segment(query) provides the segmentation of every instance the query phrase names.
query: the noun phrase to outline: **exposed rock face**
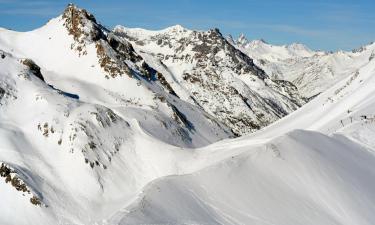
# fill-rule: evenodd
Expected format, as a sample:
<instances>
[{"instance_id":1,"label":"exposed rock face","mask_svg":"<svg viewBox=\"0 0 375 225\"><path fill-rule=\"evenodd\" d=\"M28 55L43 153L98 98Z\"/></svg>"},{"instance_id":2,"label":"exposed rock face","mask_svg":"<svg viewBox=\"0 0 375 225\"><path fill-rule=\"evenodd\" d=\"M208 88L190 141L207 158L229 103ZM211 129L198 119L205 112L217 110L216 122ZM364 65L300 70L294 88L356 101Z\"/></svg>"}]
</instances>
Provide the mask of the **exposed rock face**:
<instances>
[{"instance_id":1,"label":"exposed rock face","mask_svg":"<svg viewBox=\"0 0 375 225\"><path fill-rule=\"evenodd\" d=\"M161 68L159 72L165 71L169 73L170 86L175 90L178 96L189 96L184 99L200 106L207 112L231 128L234 133L238 135L246 134L259 129L288 114L305 103L299 95L295 86L291 82L274 81L261 69L255 65L251 58L236 48L224 38L218 29L214 29L204 32L188 30L180 26L171 27L161 31L150 31L139 29L129 29L119 26L114 29L115 34L132 43L139 54L144 56L149 64L153 64L155 68ZM187 90L187 94L179 91L180 90Z\"/></svg>"},{"instance_id":2,"label":"exposed rock face","mask_svg":"<svg viewBox=\"0 0 375 225\"><path fill-rule=\"evenodd\" d=\"M8 165L4 163L1 163L0 170L0 177L4 179L5 179L5 183L8 183L14 187L17 191L25 193L31 196L30 198L30 202L35 205L39 206L43 205L40 199L36 196L32 194L30 189L27 185L20 177L17 173L17 171L13 169Z\"/></svg>"},{"instance_id":3,"label":"exposed rock face","mask_svg":"<svg viewBox=\"0 0 375 225\"><path fill-rule=\"evenodd\" d=\"M166 96L169 94L178 98L176 92L166 79L163 73L156 70L151 66L136 52L131 43L114 33L108 30L97 22L94 16L83 9L78 8L74 5L70 4L65 10L62 17L65 27L68 31L69 35L73 36L74 41L72 49L76 50L81 57L87 54L86 49L88 45L94 45L96 49L96 53L100 67L102 68L107 79L119 77L125 75L136 80L139 80L139 84L144 86L150 91L151 95L155 95L155 100L161 102L167 107L171 114L171 118L175 120L184 129L191 129L187 124L192 124L189 118L185 118L186 121L182 122L181 117L184 113L182 112L180 107L176 105L176 101ZM229 138L233 136L229 129L220 124L214 119L207 116L206 119L220 127L227 133ZM186 134L180 130L179 133L186 137Z\"/></svg>"},{"instance_id":4,"label":"exposed rock face","mask_svg":"<svg viewBox=\"0 0 375 225\"><path fill-rule=\"evenodd\" d=\"M120 28L110 31L98 23L94 16L85 10L69 4L62 14L63 25L73 38L71 49L77 52L80 57L87 55L88 46L95 46L99 66L104 72L104 76L108 79L124 76L137 80L148 89L155 100L167 107L171 118L177 122L185 131L180 134L194 130L193 122L175 101L174 96L192 104L208 113L207 119L220 127L222 123L238 136L255 131L271 123L293 111L304 104L304 100L300 97L296 88L292 83L278 80L274 81L261 69L256 65L250 57L239 50L224 38L218 29L212 29L205 32L188 30L180 26L176 26L159 32L139 31ZM29 59L22 62L29 67L31 72L43 80L39 67ZM5 95L5 91L1 91L2 95Z\"/></svg>"},{"instance_id":5,"label":"exposed rock face","mask_svg":"<svg viewBox=\"0 0 375 225\"><path fill-rule=\"evenodd\" d=\"M133 62L137 62L142 59L136 55L131 45L126 42L119 42L115 36L110 33L107 29L98 23L93 15L89 13L84 9L81 9L70 3L61 17L65 20L64 24L70 35L72 35L75 42L71 47L79 52L80 55L87 55L86 46L88 44L94 43L97 51L98 60L100 65L107 74L106 78L112 77L112 78L126 74L130 75L131 71L129 67L125 62L127 59Z\"/></svg>"},{"instance_id":6,"label":"exposed rock face","mask_svg":"<svg viewBox=\"0 0 375 225\"><path fill-rule=\"evenodd\" d=\"M95 17L84 9L77 8L74 4L69 4L67 8L64 11L62 17L65 21L64 25L65 25L70 35L72 35L74 39L77 43L76 49L80 51L85 50L81 48L83 48L87 42L96 41L105 38L103 30L106 29L97 23ZM85 54L86 52L82 53Z\"/></svg>"},{"instance_id":7,"label":"exposed rock face","mask_svg":"<svg viewBox=\"0 0 375 225\"><path fill-rule=\"evenodd\" d=\"M16 89L11 85L5 82L0 80L0 106L7 104L12 100L13 100L17 99L16 94Z\"/></svg>"},{"instance_id":8,"label":"exposed rock face","mask_svg":"<svg viewBox=\"0 0 375 225\"><path fill-rule=\"evenodd\" d=\"M45 81L43 75L41 74L41 70L39 66L35 64L35 62L30 59L26 59L22 60L22 63L28 67L31 73L32 73L41 80L44 81Z\"/></svg>"},{"instance_id":9,"label":"exposed rock face","mask_svg":"<svg viewBox=\"0 0 375 225\"><path fill-rule=\"evenodd\" d=\"M124 147L124 143L130 144L131 142L128 137L130 136L130 125L111 110L103 107L89 107L85 106L79 115L73 115L70 119L71 122L67 131L70 133L61 135L67 137L63 143L63 145L70 147L70 153L78 152L84 158L84 162L93 169L98 170L104 170L111 166L112 159L119 153L120 147Z\"/></svg>"},{"instance_id":10,"label":"exposed rock face","mask_svg":"<svg viewBox=\"0 0 375 225\"><path fill-rule=\"evenodd\" d=\"M194 31L194 34L197 39L193 48L192 49L195 53L194 57L198 62L202 66L213 66L222 64L223 59L216 56L222 49L225 53L226 57L225 56L226 65L237 74L240 75L251 73L252 75L256 75L259 79L264 79L268 77L259 67L255 66L252 59L243 53L239 51L225 40L219 30L216 28L206 32L200 32Z\"/></svg>"},{"instance_id":11,"label":"exposed rock face","mask_svg":"<svg viewBox=\"0 0 375 225\"><path fill-rule=\"evenodd\" d=\"M191 31L179 26L172 27L163 32L157 32L150 35L138 35L120 28L115 29L113 33L97 23L95 18L88 12L73 5L69 5L63 14L64 24L76 42L73 47L81 54L87 54L85 46L90 43L95 43L99 64L106 73L106 78L113 78L126 74L131 77L135 75L143 77L151 82L156 81L169 93L198 106L227 126L237 135L247 134L267 125L286 115L305 103L291 83L284 83L281 87L280 82L273 82L264 71L255 65L251 58L236 48L224 38L218 29L213 29L206 32ZM155 51L148 48L150 44L157 45ZM185 90L189 93L181 93L181 89ZM175 80L180 85L175 85ZM163 70L158 69L159 65ZM178 69L179 64L182 69Z\"/></svg>"}]
</instances>

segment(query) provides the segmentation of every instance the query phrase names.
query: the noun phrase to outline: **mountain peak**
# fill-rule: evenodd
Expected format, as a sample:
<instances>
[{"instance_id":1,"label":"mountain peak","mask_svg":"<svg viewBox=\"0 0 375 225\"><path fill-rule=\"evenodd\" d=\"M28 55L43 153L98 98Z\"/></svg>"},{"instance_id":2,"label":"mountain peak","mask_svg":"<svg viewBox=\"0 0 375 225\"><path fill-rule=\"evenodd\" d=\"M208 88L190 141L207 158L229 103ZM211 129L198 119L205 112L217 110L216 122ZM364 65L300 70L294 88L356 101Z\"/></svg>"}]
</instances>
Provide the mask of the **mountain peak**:
<instances>
[{"instance_id":1,"label":"mountain peak","mask_svg":"<svg viewBox=\"0 0 375 225\"><path fill-rule=\"evenodd\" d=\"M222 34L220 30L220 29L215 27L215 28L210 29L209 31L212 33L214 33L220 36L222 36Z\"/></svg>"},{"instance_id":2,"label":"mountain peak","mask_svg":"<svg viewBox=\"0 0 375 225\"><path fill-rule=\"evenodd\" d=\"M182 32L188 30L179 24L176 24L176 25L166 28L171 31L180 32Z\"/></svg>"},{"instance_id":3,"label":"mountain peak","mask_svg":"<svg viewBox=\"0 0 375 225\"><path fill-rule=\"evenodd\" d=\"M262 37L259 41L265 44L268 44L267 40L266 42Z\"/></svg>"},{"instance_id":4,"label":"mountain peak","mask_svg":"<svg viewBox=\"0 0 375 225\"><path fill-rule=\"evenodd\" d=\"M75 6L75 4L71 2L72 3L68 3L65 9L66 10L68 8L78 8L76 4Z\"/></svg>"},{"instance_id":5,"label":"mountain peak","mask_svg":"<svg viewBox=\"0 0 375 225\"><path fill-rule=\"evenodd\" d=\"M306 46L306 45L299 43L293 43L291 44L286 46L287 49L292 51L299 52L311 52L313 51Z\"/></svg>"},{"instance_id":6,"label":"mountain peak","mask_svg":"<svg viewBox=\"0 0 375 225\"><path fill-rule=\"evenodd\" d=\"M83 17L95 23L96 23L96 20L94 16L85 9L81 8L80 8L76 5L72 3L69 3L65 9L63 13L63 17L65 18L69 18L73 20L74 17Z\"/></svg>"},{"instance_id":7,"label":"mountain peak","mask_svg":"<svg viewBox=\"0 0 375 225\"><path fill-rule=\"evenodd\" d=\"M246 37L243 33L241 33L237 40L237 43L241 45L247 44L248 43L248 39Z\"/></svg>"},{"instance_id":8,"label":"mountain peak","mask_svg":"<svg viewBox=\"0 0 375 225\"><path fill-rule=\"evenodd\" d=\"M268 44L264 39L254 40L249 41L249 40L246 36L245 34L241 33L237 39L236 43L243 46L249 44L249 43L253 45L266 44Z\"/></svg>"},{"instance_id":9,"label":"mountain peak","mask_svg":"<svg viewBox=\"0 0 375 225\"><path fill-rule=\"evenodd\" d=\"M73 4L69 3L62 14L62 18L65 20L64 25L68 31L70 35L72 35L75 41L82 43L86 41L93 41L101 39L104 36L103 31L106 29L99 24L98 24L95 17L85 9L80 8Z\"/></svg>"}]
</instances>

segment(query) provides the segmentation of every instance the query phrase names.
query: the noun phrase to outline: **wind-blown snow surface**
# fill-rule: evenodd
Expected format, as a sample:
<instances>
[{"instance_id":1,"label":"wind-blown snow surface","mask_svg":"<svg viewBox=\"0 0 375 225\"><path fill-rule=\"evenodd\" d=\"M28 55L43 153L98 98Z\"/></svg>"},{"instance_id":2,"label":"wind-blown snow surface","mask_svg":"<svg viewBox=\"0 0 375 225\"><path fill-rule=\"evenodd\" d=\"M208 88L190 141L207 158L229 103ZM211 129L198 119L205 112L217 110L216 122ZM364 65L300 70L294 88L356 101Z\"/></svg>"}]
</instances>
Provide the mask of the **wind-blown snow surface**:
<instances>
[{"instance_id":1,"label":"wind-blown snow surface","mask_svg":"<svg viewBox=\"0 0 375 225\"><path fill-rule=\"evenodd\" d=\"M284 225L311 224L337 224L358 225L375 223L375 140L375 85L375 61L371 60L360 68L357 73L348 75L300 109L270 126L249 136L212 143L232 135L229 130L198 107L183 100L183 89L177 89L181 99L168 92L161 82L150 77L146 80L142 74L152 70L145 65L152 64L153 58L143 59L148 54L137 55L126 42L120 43L103 28L99 28L88 13L70 6L68 13L81 13L84 17L86 39L68 33L61 17L51 20L46 26L31 32L21 33L0 29L0 89L0 224L101 224L105 225L126 224L280 224ZM115 68L98 60L98 48L108 55L126 58L126 63L117 62ZM117 69L125 71L123 76L116 74ZM71 31L81 31L73 24Z\"/></svg>"}]
</instances>

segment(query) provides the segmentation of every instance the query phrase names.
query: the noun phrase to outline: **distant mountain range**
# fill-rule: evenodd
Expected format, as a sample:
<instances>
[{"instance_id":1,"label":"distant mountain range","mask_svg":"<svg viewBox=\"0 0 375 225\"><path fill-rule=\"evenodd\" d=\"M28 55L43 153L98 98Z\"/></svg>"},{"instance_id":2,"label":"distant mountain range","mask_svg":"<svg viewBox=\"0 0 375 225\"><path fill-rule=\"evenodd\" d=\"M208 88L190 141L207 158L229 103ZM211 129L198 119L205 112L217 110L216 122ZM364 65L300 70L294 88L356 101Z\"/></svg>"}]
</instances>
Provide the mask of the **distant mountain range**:
<instances>
[{"instance_id":1,"label":"distant mountain range","mask_svg":"<svg viewBox=\"0 0 375 225\"><path fill-rule=\"evenodd\" d=\"M334 84L358 72L358 70L368 64L375 57L375 44L373 43L350 52L341 51L335 52L312 51L307 47L301 44L295 44L280 46L271 45L261 40L248 40L242 35L236 40L230 37L227 38L229 42L248 55L253 58L256 65L264 70L272 79L284 79L289 81L296 85L301 95L308 99L313 97L326 90Z\"/></svg>"}]
</instances>

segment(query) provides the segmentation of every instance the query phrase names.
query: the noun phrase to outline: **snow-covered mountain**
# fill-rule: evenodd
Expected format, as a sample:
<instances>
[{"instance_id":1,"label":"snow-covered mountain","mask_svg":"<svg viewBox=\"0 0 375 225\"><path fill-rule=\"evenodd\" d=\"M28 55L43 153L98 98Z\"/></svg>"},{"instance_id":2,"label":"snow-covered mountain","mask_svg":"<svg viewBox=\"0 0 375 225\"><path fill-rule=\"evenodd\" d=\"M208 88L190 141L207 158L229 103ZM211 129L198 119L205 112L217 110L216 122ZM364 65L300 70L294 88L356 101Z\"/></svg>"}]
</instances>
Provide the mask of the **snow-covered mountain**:
<instances>
[{"instance_id":1,"label":"snow-covered mountain","mask_svg":"<svg viewBox=\"0 0 375 225\"><path fill-rule=\"evenodd\" d=\"M172 98L176 98L196 106L197 110L203 109L211 119L216 119L215 123L221 123L229 128L236 135L241 135L255 131L275 121L293 111L305 103L292 83L281 80L274 81L253 63L252 59L235 48L215 29L205 32L190 31L178 26L155 32L138 29L127 29L117 26L113 33L97 23L95 17L86 11L71 5L65 11L63 15L50 21L47 25L34 31L21 33L6 30L2 30L2 49L16 56L33 59L44 71L48 83L62 90L74 93L80 96L82 100L87 101L91 93L80 93L87 88L69 87L71 83L65 79L72 79L99 86L107 91L125 96L122 100L130 102L134 101L157 108L156 103L166 98L167 91ZM173 101L169 100L161 105L166 109L158 109L172 111L180 108L171 106ZM229 135L219 135L214 141ZM118 100L112 100L111 104L118 104Z\"/></svg>"},{"instance_id":2,"label":"snow-covered mountain","mask_svg":"<svg viewBox=\"0 0 375 225\"><path fill-rule=\"evenodd\" d=\"M133 204L126 207L124 211L116 213L112 220L116 224L168 223L179 224L276 224L286 225L307 224L373 224L375 220L374 212L375 208L375 172L375 85L375 61L371 61L354 75L345 78L298 110L268 127L251 135L231 140L223 141L197 150L206 164L205 168L192 173L188 170L185 176L171 176L159 179L146 187L144 191ZM226 157L218 163L216 158Z\"/></svg>"},{"instance_id":3,"label":"snow-covered mountain","mask_svg":"<svg viewBox=\"0 0 375 225\"><path fill-rule=\"evenodd\" d=\"M99 24L93 15L85 10L70 4L59 17L50 20L44 27L28 32L16 32L0 28L0 224L72 224L76 225L161 224L322 224L369 225L375 223L375 155L375 85L375 61L362 62L372 51L372 44L356 52L343 54L352 56L353 64L335 64L340 72L347 68L357 68L355 73L342 73L336 81L321 89L322 93L306 104L293 84L280 78L284 78L300 84L285 72L271 77L270 67L258 64L262 57L286 70L288 65L283 62L332 56L328 53L314 52L301 45L271 47L263 41L253 42L250 52L244 51L251 45L243 38L237 42L224 38L218 30L193 31L177 25L157 32L119 26L112 31ZM315 74L319 82L324 82L322 74ZM304 83L311 75L302 75ZM243 134L262 129L248 136Z\"/></svg>"},{"instance_id":4,"label":"snow-covered mountain","mask_svg":"<svg viewBox=\"0 0 375 225\"><path fill-rule=\"evenodd\" d=\"M271 45L264 40L263 39L259 40L248 40L244 34L241 34L236 41L231 36L227 37L228 41L234 45L241 48L241 50L245 50L245 53L249 54L250 57L257 59L262 59L267 60L271 62L276 62L293 58L297 58L310 57L317 53L313 51L303 44L295 43L288 45L279 46L275 45Z\"/></svg>"},{"instance_id":5,"label":"snow-covered mountain","mask_svg":"<svg viewBox=\"0 0 375 225\"><path fill-rule=\"evenodd\" d=\"M76 95L83 102L93 104L102 105L129 117L137 119L143 129L152 135L168 143L180 146L201 146L225 138L233 136L230 130L200 108L182 100L172 92L164 82L162 74L157 74L134 50L128 42L121 40L96 22L95 18L85 10L70 5L64 12L62 16L52 19L44 26L34 31L21 33L2 29L0 35L0 48L17 58L24 58L31 59L39 67L47 84L56 89Z\"/></svg>"},{"instance_id":6,"label":"snow-covered mountain","mask_svg":"<svg viewBox=\"0 0 375 225\"><path fill-rule=\"evenodd\" d=\"M313 97L329 88L336 83L357 72L361 68L367 64L374 58L375 52L375 44L369 44L351 52L340 51L336 52L331 52L313 51L301 44L295 44L280 46L272 45L260 40L248 41L244 35L242 35L235 41L230 37L228 38L236 47L254 59L255 64L261 68L274 79L284 79L289 81L297 86L302 96L309 98Z\"/></svg>"},{"instance_id":7,"label":"snow-covered mountain","mask_svg":"<svg viewBox=\"0 0 375 225\"><path fill-rule=\"evenodd\" d=\"M151 31L138 28L127 28L120 26L115 27L114 33L131 43L138 54L142 56L148 64L164 75L166 80L178 96L189 102L200 106L207 112L228 126L239 136L259 129L271 123L293 111L305 103L292 83L282 80L273 80L262 70L255 65L252 59L231 45L222 35L218 29L214 29L207 31L192 31L178 25L158 31Z\"/></svg>"}]
</instances>

